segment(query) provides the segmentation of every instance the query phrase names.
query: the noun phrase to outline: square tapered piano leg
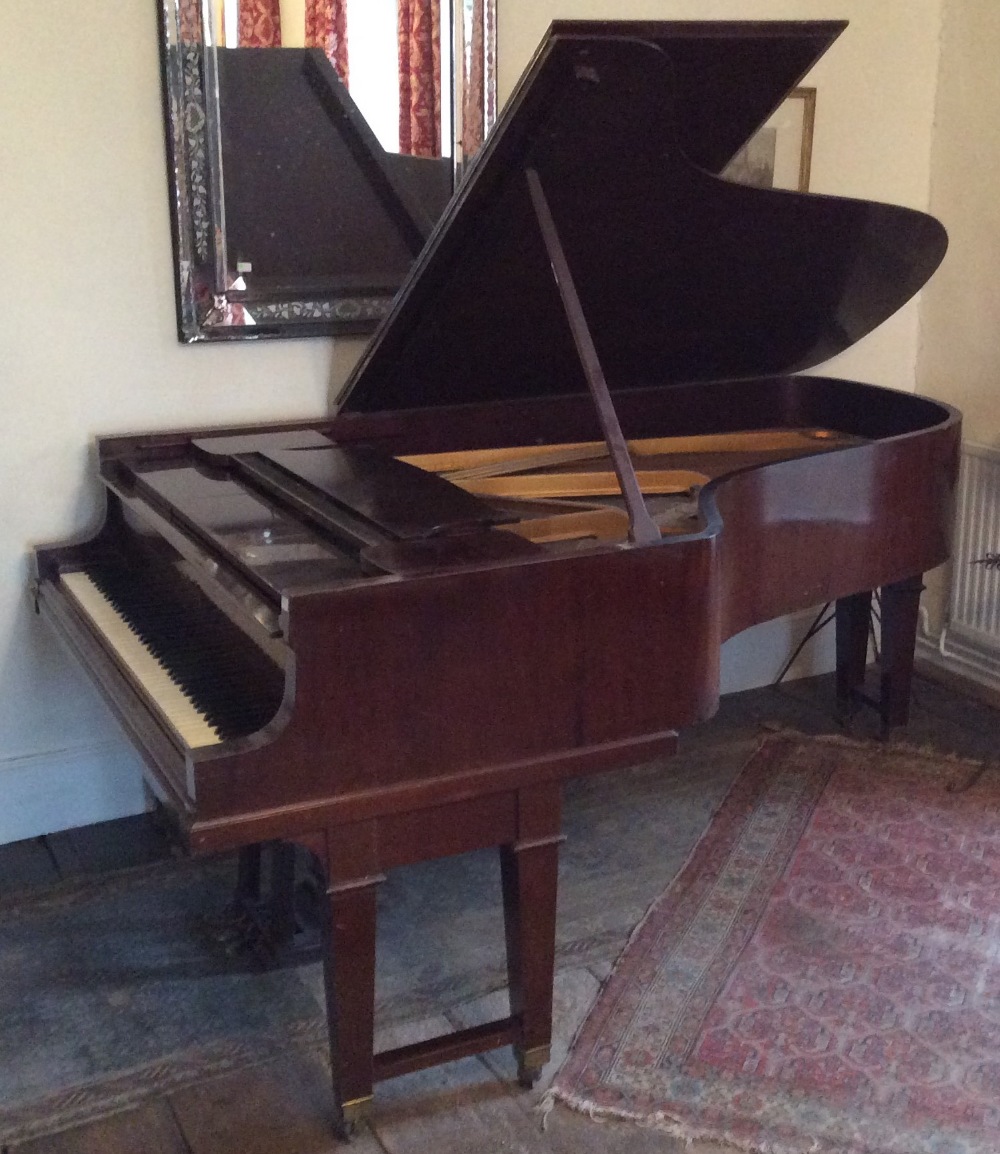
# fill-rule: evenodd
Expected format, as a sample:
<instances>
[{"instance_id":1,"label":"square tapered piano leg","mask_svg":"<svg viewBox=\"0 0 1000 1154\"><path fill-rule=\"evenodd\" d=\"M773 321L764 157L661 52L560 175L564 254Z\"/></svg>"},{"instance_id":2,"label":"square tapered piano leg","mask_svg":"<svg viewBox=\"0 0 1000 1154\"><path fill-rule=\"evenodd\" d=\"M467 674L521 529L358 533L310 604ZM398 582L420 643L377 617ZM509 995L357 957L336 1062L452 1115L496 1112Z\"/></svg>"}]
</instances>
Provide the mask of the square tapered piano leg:
<instances>
[{"instance_id":1,"label":"square tapered piano leg","mask_svg":"<svg viewBox=\"0 0 1000 1154\"><path fill-rule=\"evenodd\" d=\"M510 1044L514 1045L521 1085L531 1086L550 1057L557 883L562 789L557 781L460 801L426 810L340 826L296 839L316 856L325 871L324 973L337 1132L347 1138L371 1110L374 1082ZM383 869L434 856L492 846L499 848L510 997L510 1016L395 1049L374 1053L376 895ZM407 851L419 841L420 853Z\"/></svg>"},{"instance_id":2,"label":"square tapered piano leg","mask_svg":"<svg viewBox=\"0 0 1000 1154\"><path fill-rule=\"evenodd\" d=\"M918 576L883 586L881 590L881 623L882 643L880 685L880 710L883 733L908 722L915 646L918 626L920 597L924 588L922 576Z\"/></svg>"},{"instance_id":3,"label":"square tapered piano leg","mask_svg":"<svg viewBox=\"0 0 1000 1154\"><path fill-rule=\"evenodd\" d=\"M863 691L871 625L870 620L872 592L862 592L839 599L836 606L836 683L838 711L843 721L848 721L860 705L871 705L880 715L883 738L894 728L905 725L908 721L914 650L919 616L919 602L923 588L922 575L882 586L880 593L881 643L879 693L877 699L868 698Z\"/></svg>"},{"instance_id":4,"label":"square tapered piano leg","mask_svg":"<svg viewBox=\"0 0 1000 1154\"><path fill-rule=\"evenodd\" d=\"M838 712L843 721L848 721L860 704L858 695L864 687L870 629L871 591L866 591L839 599L836 604L836 689Z\"/></svg>"},{"instance_id":5,"label":"square tapered piano leg","mask_svg":"<svg viewBox=\"0 0 1000 1154\"><path fill-rule=\"evenodd\" d=\"M501 879L504 908L511 1015L519 1024L519 1035L514 1047L518 1065L518 1080L522 1086L532 1086L550 1058L558 862L561 793L557 783L520 791L518 799L518 841L500 848Z\"/></svg>"},{"instance_id":6,"label":"square tapered piano leg","mask_svg":"<svg viewBox=\"0 0 1000 1154\"><path fill-rule=\"evenodd\" d=\"M336 1111L335 1128L341 1137L349 1137L359 1122L366 1118L372 1105L374 1073L374 1013L377 886L384 878L376 869L376 830L373 821L333 830L324 847L327 883L323 962L332 1077Z\"/></svg>"},{"instance_id":7,"label":"square tapered piano leg","mask_svg":"<svg viewBox=\"0 0 1000 1154\"><path fill-rule=\"evenodd\" d=\"M376 890L380 877L332 886L328 894L329 928L328 943L324 953L324 969L332 1074L337 1113L336 1128L345 1137L370 1113L373 1095L375 928Z\"/></svg>"}]
</instances>

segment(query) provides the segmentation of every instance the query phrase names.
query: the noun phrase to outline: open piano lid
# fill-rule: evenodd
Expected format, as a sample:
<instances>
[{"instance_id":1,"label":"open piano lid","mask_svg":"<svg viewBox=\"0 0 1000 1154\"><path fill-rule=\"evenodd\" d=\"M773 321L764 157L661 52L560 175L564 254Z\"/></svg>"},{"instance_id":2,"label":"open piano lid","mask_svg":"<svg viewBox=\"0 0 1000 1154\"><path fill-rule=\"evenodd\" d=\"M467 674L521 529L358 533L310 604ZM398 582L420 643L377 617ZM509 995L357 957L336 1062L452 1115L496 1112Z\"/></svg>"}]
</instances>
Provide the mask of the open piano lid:
<instances>
[{"instance_id":1,"label":"open piano lid","mask_svg":"<svg viewBox=\"0 0 1000 1154\"><path fill-rule=\"evenodd\" d=\"M844 22L558 22L553 24L511 101L344 389L344 410L376 411L587 392L587 386L530 199L525 170L538 171L610 390L789 373L818 364L865 336L916 293L941 261L948 241L940 223L925 214L892 205L736 185L716 176L845 27Z\"/></svg>"}]
</instances>

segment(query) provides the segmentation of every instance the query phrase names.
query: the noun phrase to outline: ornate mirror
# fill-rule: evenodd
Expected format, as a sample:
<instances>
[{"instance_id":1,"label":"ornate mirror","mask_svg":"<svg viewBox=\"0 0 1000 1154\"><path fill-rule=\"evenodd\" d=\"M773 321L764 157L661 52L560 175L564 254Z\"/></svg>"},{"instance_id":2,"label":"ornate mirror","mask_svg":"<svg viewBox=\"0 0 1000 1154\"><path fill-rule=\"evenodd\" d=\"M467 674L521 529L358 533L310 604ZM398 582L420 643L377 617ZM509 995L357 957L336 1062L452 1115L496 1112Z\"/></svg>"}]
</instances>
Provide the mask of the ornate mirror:
<instances>
[{"instance_id":1,"label":"ornate mirror","mask_svg":"<svg viewBox=\"0 0 1000 1154\"><path fill-rule=\"evenodd\" d=\"M495 0L160 0L162 65L179 336L184 341L370 332L389 308L394 295L452 193L464 166L481 144L495 117Z\"/></svg>"}]
</instances>

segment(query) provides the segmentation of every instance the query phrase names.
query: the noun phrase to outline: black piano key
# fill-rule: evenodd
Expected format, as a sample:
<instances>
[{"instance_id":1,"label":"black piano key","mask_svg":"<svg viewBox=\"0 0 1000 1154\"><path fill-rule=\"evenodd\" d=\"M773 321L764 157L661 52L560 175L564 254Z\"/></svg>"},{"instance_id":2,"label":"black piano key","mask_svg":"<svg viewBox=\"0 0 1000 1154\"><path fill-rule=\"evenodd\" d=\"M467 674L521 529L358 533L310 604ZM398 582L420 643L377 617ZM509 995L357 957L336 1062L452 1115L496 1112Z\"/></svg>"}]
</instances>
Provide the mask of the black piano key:
<instances>
[{"instance_id":1,"label":"black piano key","mask_svg":"<svg viewBox=\"0 0 1000 1154\"><path fill-rule=\"evenodd\" d=\"M100 564L87 569L88 574L151 653L160 661L173 681L226 740L258 731L276 714L284 695L284 673L194 584L173 570L163 575L149 568L119 564Z\"/></svg>"}]
</instances>

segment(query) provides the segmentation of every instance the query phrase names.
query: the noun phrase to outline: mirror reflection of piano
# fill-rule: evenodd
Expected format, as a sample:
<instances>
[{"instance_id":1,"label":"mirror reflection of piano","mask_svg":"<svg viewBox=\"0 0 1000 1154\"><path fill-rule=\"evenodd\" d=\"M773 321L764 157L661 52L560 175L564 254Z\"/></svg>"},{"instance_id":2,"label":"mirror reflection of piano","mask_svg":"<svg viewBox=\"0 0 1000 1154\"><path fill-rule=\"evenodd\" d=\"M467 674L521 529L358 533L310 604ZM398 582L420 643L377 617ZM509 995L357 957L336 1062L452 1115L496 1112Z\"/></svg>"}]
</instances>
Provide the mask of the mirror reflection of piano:
<instances>
[{"instance_id":1,"label":"mirror reflection of piano","mask_svg":"<svg viewBox=\"0 0 1000 1154\"><path fill-rule=\"evenodd\" d=\"M252 308L254 302L292 300L344 293L395 293L453 193L452 158L412 156L385 151L322 49L266 48L217 49L226 259L230 269L240 274L246 289L232 291L232 299Z\"/></svg>"},{"instance_id":2,"label":"mirror reflection of piano","mask_svg":"<svg viewBox=\"0 0 1000 1154\"><path fill-rule=\"evenodd\" d=\"M947 559L960 425L955 410L918 396L820 376L794 375L854 343L912 297L943 256L945 233L932 218L895 206L733 186L715 175L841 30L840 23L556 24L349 383L337 415L295 425L107 437L98 445L108 518L92 540L37 550L39 604L100 687L145 760L150 781L194 853L241 848L241 893L260 896L260 843L290 841L310 850L323 873L324 954L336 1104L345 1130L369 1107L374 1080L512 1042L526 1084L549 1058L561 781L670 754L678 730L710 717L718 704L721 641L753 624L828 601L837 603L837 699L846 710L862 701L871 592L881 589L882 663L876 705L887 728L906 723L921 573ZM508 945L511 1013L502 1020L373 1056L375 891L393 866L487 846L499 847Z\"/></svg>"}]
</instances>

